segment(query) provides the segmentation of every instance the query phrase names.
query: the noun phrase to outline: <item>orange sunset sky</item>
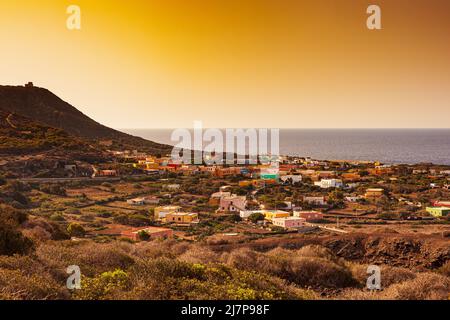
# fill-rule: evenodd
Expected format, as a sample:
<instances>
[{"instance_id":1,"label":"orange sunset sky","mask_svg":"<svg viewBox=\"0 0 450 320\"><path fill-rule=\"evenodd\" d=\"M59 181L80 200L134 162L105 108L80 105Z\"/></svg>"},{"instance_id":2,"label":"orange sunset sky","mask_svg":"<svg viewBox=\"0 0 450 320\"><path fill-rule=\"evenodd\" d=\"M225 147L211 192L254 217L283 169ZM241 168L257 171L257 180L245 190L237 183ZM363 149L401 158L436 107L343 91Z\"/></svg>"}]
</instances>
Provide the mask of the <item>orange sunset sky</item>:
<instances>
[{"instance_id":1,"label":"orange sunset sky","mask_svg":"<svg viewBox=\"0 0 450 320\"><path fill-rule=\"evenodd\" d=\"M449 127L450 111L450 1L446 0L309 0L126 0L39 0L0 0L0 84L23 84L31 80L38 86L47 88L97 121L115 128L161 128L192 127L194 120L202 120L205 127L343 128L425 127L430 128ZM382 8L382 30L371 31L366 28L366 9L372 3ZM69 31L66 27L66 8L72 4L80 5L82 15L82 30Z\"/></svg>"}]
</instances>

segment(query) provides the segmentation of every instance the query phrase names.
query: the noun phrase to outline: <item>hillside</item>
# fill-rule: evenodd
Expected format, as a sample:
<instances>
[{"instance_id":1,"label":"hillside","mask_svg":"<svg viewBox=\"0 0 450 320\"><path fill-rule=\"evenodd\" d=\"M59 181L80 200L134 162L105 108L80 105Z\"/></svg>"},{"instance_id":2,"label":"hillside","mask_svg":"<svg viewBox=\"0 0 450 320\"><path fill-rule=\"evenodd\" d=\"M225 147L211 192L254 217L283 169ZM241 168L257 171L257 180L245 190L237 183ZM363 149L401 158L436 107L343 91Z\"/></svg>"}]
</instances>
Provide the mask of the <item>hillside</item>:
<instances>
[{"instance_id":1,"label":"hillside","mask_svg":"<svg viewBox=\"0 0 450 320\"><path fill-rule=\"evenodd\" d=\"M31 86L0 86L0 110L6 113L13 113L24 116L32 120L48 126L61 129L72 135L92 140L112 140L115 148L137 149L153 153L166 153L172 150L170 146L160 144L127 134L121 132L107 127L95 121L87 116L71 105L61 99L47 89Z\"/></svg>"},{"instance_id":2,"label":"hillside","mask_svg":"<svg viewBox=\"0 0 450 320\"><path fill-rule=\"evenodd\" d=\"M63 150L67 153L75 151L78 152L91 152L96 150L81 138L75 137L68 134L64 130L47 126L33 121L25 117L12 113L0 110L0 154L27 154L52 150L54 151L58 149Z\"/></svg>"}]
</instances>

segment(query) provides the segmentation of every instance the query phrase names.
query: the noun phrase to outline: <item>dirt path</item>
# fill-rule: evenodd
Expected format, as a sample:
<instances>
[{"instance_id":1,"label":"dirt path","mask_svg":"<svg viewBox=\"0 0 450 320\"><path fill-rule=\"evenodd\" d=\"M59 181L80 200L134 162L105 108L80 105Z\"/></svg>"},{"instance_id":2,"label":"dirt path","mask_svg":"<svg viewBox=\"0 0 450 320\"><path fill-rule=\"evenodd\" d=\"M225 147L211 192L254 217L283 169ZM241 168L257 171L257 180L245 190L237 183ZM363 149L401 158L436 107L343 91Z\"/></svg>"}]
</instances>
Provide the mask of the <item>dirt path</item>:
<instances>
[{"instance_id":1,"label":"dirt path","mask_svg":"<svg viewBox=\"0 0 450 320\"><path fill-rule=\"evenodd\" d=\"M11 113L6 117L6 121L13 129L17 129L17 125L16 127L12 122L11 119L13 115L13 113Z\"/></svg>"}]
</instances>

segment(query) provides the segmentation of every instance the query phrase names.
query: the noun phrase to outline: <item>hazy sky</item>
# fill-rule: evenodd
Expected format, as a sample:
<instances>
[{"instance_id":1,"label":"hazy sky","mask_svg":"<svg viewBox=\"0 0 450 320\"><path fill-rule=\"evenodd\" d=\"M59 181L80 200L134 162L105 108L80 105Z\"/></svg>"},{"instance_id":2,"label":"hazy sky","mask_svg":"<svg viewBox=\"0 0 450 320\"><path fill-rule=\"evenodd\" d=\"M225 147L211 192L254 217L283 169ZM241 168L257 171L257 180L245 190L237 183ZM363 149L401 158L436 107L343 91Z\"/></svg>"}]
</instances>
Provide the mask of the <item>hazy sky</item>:
<instances>
[{"instance_id":1,"label":"hazy sky","mask_svg":"<svg viewBox=\"0 0 450 320\"><path fill-rule=\"evenodd\" d=\"M114 128L157 128L192 127L194 120L202 120L205 127L278 127L305 128L320 127L450 127L450 1L446 0L351 0L159 0L71 0L0 0L0 84L22 84L32 80L37 86L46 87L96 120ZM66 27L66 8L71 4L79 4L82 14L82 31L69 31ZM369 4L379 4L382 10L382 30L371 31L366 28L366 10Z\"/></svg>"}]
</instances>

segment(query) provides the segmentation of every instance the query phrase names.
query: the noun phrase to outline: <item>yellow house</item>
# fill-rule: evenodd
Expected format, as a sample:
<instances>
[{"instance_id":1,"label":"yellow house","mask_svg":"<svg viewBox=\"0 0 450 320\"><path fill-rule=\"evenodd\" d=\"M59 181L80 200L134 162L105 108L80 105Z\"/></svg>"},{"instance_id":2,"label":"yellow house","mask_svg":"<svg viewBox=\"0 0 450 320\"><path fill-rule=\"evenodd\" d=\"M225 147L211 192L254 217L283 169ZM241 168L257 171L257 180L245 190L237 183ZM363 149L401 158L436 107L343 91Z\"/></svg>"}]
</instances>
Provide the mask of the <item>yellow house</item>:
<instances>
[{"instance_id":1,"label":"yellow house","mask_svg":"<svg viewBox=\"0 0 450 320\"><path fill-rule=\"evenodd\" d=\"M449 213L450 215L450 208L446 207L427 207L426 210L429 213L433 216L436 217L440 217L447 216Z\"/></svg>"},{"instance_id":2,"label":"yellow house","mask_svg":"<svg viewBox=\"0 0 450 320\"><path fill-rule=\"evenodd\" d=\"M133 164L134 167L146 170L158 169L159 168L159 164L156 162L154 158L147 158L144 160L138 160L138 163Z\"/></svg>"},{"instance_id":3,"label":"yellow house","mask_svg":"<svg viewBox=\"0 0 450 320\"><path fill-rule=\"evenodd\" d=\"M166 216L165 221L169 223L174 223L185 224L194 223L198 222L198 215L197 213L177 212L171 212L173 213L168 213Z\"/></svg>"},{"instance_id":4,"label":"yellow house","mask_svg":"<svg viewBox=\"0 0 450 320\"><path fill-rule=\"evenodd\" d=\"M265 210L267 211L263 211L263 213L265 217L266 220L271 221L276 218L285 218L290 216L290 213L285 211L279 210Z\"/></svg>"},{"instance_id":5,"label":"yellow house","mask_svg":"<svg viewBox=\"0 0 450 320\"><path fill-rule=\"evenodd\" d=\"M181 208L180 206L159 206L154 209L154 217L156 220L160 220L166 217L168 213L180 212Z\"/></svg>"}]
</instances>

